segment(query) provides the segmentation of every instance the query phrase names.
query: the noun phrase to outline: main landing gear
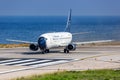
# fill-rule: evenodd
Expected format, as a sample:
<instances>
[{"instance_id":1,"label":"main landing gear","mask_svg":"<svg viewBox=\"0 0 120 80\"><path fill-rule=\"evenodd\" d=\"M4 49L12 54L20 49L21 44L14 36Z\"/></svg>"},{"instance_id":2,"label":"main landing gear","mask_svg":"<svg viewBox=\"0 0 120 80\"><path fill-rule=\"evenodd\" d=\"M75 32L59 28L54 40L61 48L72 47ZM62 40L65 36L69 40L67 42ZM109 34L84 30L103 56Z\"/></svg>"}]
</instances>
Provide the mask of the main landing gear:
<instances>
[{"instance_id":1,"label":"main landing gear","mask_svg":"<svg viewBox=\"0 0 120 80\"><path fill-rule=\"evenodd\" d=\"M69 53L69 50L68 49L64 49L64 53Z\"/></svg>"}]
</instances>

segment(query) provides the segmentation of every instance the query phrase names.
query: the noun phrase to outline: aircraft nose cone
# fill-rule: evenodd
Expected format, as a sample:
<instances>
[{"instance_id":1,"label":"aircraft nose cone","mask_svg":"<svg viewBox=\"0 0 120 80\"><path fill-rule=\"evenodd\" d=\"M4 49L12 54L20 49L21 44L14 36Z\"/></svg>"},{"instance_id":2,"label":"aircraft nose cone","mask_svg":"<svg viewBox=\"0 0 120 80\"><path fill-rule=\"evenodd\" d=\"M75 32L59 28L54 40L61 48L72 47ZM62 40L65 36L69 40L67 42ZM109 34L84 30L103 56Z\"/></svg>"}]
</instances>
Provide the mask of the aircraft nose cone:
<instances>
[{"instance_id":1,"label":"aircraft nose cone","mask_svg":"<svg viewBox=\"0 0 120 80\"><path fill-rule=\"evenodd\" d=\"M46 49L46 39L44 37L40 37L38 40L38 44L41 50L42 48L42 50Z\"/></svg>"}]
</instances>

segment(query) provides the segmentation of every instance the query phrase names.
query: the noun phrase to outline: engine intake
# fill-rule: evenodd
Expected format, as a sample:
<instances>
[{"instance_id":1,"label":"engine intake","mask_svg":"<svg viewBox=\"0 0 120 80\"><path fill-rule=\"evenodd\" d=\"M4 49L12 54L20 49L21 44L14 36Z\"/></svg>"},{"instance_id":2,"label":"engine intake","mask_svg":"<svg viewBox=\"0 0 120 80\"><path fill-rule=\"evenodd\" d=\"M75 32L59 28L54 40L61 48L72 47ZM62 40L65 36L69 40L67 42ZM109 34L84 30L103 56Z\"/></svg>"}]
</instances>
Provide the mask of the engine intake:
<instances>
[{"instance_id":1,"label":"engine intake","mask_svg":"<svg viewBox=\"0 0 120 80\"><path fill-rule=\"evenodd\" d=\"M75 50L76 49L76 45L74 44L69 44L67 47L68 50Z\"/></svg>"},{"instance_id":2,"label":"engine intake","mask_svg":"<svg viewBox=\"0 0 120 80\"><path fill-rule=\"evenodd\" d=\"M38 49L38 45L36 44L30 44L29 48L31 49L29 50L37 51Z\"/></svg>"}]
</instances>

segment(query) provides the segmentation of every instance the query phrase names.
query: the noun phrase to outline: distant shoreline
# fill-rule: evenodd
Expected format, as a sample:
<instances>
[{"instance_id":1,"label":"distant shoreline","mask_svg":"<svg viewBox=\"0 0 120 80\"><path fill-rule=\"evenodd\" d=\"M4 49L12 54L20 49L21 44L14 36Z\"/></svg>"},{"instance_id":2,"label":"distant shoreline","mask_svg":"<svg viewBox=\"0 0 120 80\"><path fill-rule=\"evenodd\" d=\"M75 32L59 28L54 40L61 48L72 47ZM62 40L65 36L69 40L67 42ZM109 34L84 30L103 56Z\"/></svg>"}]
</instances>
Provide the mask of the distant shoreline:
<instances>
[{"instance_id":1,"label":"distant shoreline","mask_svg":"<svg viewBox=\"0 0 120 80\"><path fill-rule=\"evenodd\" d=\"M84 47L88 47L101 46L120 46L120 41L115 41L111 42L107 42L103 43L98 43L84 44L83 44L77 46ZM29 44L21 43L23 44L0 44L0 48L11 48L24 47L29 47Z\"/></svg>"},{"instance_id":2,"label":"distant shoreline","mask_svg":"<svg viewBox=\"0 0 120 80\"><path fill-rule=\"evenodd\" d=\"M28 47L29 45L30 44L26 44L22 43L24 44L0 44L0 48L11 48L24 47Z\"/></svg>"}]
</instances>

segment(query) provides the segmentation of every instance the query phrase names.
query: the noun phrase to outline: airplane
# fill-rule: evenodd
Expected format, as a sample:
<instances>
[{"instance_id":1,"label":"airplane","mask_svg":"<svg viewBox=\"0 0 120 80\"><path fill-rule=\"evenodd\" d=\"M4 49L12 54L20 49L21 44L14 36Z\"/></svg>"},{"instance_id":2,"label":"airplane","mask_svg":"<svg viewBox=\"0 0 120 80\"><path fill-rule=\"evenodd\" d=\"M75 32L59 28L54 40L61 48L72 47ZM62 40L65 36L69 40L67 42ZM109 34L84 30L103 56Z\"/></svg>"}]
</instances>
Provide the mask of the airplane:
<instances>
[{"instance_id":1,"label":"airplane","mask_svg":"<svg viewBox=\"0 0 120 80\"><path fill-rule=\"evenodd\" d=\"M74 50L76 49L76 45L81 44L97 43L106 42L110 42L114 40L102 40L96 41L82 42L72 42L72 36L78 34L82 34L80 33L72 33L74 34L70 33L71 20L71 16L72 10L70 9L68 16L66 27L64 31L62 32L57 32L45 33L41 35L38 37L38 41L36 42L32 42L19 40L7 39L7 41L11 41L15 42L26 43L30 44L29 49L33 51L37 51L39 48L43 54L45 53L49 53L49 49L53 48L64 47L64 53L69 53L69 51Z\"/></svg>"}]
</instances>

